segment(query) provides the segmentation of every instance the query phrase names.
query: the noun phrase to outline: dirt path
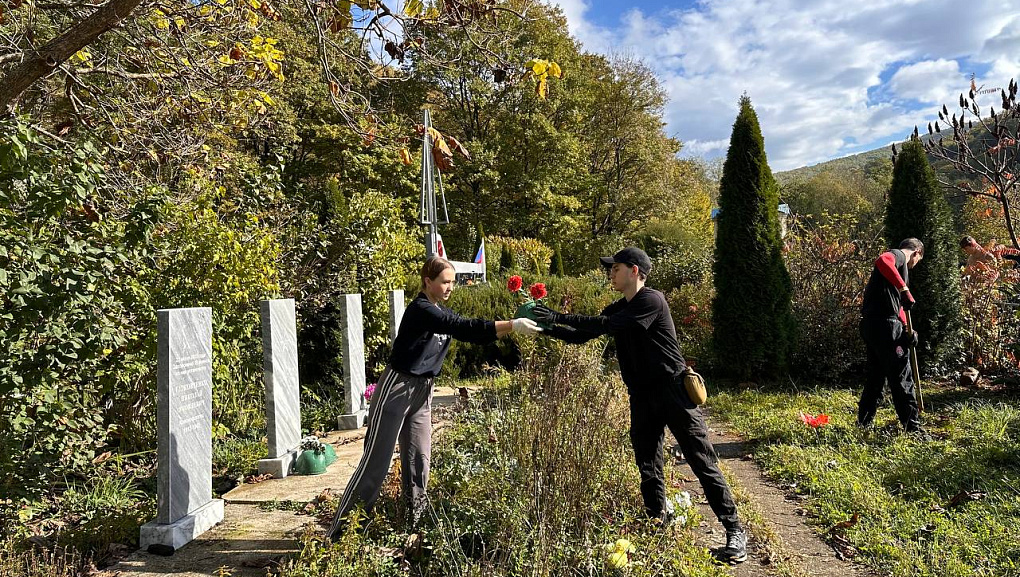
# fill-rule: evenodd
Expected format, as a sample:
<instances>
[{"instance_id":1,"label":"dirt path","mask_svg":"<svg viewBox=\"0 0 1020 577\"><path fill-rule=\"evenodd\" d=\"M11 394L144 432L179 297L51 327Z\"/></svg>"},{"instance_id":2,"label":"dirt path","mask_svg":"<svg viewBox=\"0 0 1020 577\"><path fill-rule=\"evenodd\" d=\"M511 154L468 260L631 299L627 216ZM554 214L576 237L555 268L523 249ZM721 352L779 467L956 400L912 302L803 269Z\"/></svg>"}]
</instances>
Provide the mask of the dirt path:
<instances>
[{"instance_id":1,"label":"dirt path","mask_svg":"<svg viewBox=\"0 0 1020 577\"><path fill-rule=\"evenodd\" d=\"M731 568L731 574L740 577L779 576L786 575L821 577L875 577L874 572L844 560L827 544L821 539L809 525L799 498L777 487L764 478L753 460L747 444L736 435L727 431L725 425L710 420L709 437L717 450L723 470L732 481L742 519L750 522L751 535L747 562ZM725 545L725 533L705 499L699 483L688 466L684 464L677 468L684 478L684 488L694 496L701 515L705 518L700 527L700 542L711 549Z\"/></svg>"},{"instance_id":2,"label":"dirt path","mask_svg":"<svg viewBox=\"0 0 1020 577\"><path fill-rule=\"evenodd\" d=\"M330 434L327 438L336 448L338 459L325 474L312 477L297 476L239 487L224 496L226 503L224 521L170 557L162 557L139 550L112 567L98 573L98 577L153 577L172 574L184 577L203 577L228 574L232 577L264 576L268 567L299 550L298 538L305 525L314 522L314 518L300 513L301 506L328 488L338 495L343 490L360 457L364 430ZM841 559L808 525L798 498L778 488L764 479L752 459L745 443L718 423L711 422L710 438L717 450L723 469L732 480L742 517L752 522L748 561L729 570L735 576L874 577L875 574ZM673 479L691 493L704 519L699 530L699 543L710 548L721 547L725 541L725 533L703 497L700 485L687 465L669 468ZM438 434L460 396L455 390L436 390L434 420Z\"/></svg>"}]
</instances>

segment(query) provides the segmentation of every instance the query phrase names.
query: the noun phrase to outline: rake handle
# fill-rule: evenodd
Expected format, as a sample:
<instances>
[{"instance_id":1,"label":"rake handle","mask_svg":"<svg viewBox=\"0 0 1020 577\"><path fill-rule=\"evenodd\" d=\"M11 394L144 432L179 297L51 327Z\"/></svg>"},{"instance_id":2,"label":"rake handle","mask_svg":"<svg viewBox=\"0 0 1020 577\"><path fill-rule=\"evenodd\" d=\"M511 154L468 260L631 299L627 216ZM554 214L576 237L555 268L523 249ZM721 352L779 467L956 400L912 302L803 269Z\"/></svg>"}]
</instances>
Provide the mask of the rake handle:
<instances>
[{"instance_id":1,"label":"rake handle","mask_svg":"<svg viewBox=\"0 0 1020 577\"><path fill-rule=\"evenodd\" d=\"M910 361L915 390L920 412L924 412L924 407L920 381L916 347L910 346ZM904 311L906 318L906 328L909 333L913 334L913 325L910 311Z\"/></svg>"}]
</instances>

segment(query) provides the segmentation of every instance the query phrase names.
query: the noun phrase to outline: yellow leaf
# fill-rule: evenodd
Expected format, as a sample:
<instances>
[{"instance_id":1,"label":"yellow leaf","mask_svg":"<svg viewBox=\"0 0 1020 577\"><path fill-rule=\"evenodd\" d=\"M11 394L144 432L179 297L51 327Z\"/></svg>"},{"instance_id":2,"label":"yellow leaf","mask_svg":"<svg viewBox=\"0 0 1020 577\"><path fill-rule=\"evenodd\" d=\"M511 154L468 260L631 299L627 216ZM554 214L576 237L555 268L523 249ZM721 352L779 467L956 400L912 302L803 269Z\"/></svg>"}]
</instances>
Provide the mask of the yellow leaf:
<instances>
[{"instance_id":1,"label":"yellow leaf","mask_svg":"<svg viewBox=\"0 0 1020 577\"><path fill-rule=\"evenodd\" d=\"M259 35L255 35L251 40L251 44L256 47L260 46L264 43L264 38Z\"/></svg>"},{"instance_id":2,"label":"yellow leaf","mask_svg":"<svg viewBox=\"0 0 1020 577\"><path fill-rule=\"evenodd\" d=\"M264 102L270 106L275 106L275 100L270 96L267 94L263 94L262 97Z\"/></svg>"},{"instance_id":3,"label":"yellow leaf","mask_svg":"<svg viewBox=\"0 0 1020 577\"><path fill-rule=\"evenodd\" d=\"M174 18L174 23L176 26L178 30L182 30L186 27L186 23L183 17L178 16Z\"/></svg>"},{"instance_id":4,"label":"yellow leaf","mask_svg":"<svg viewBox=\"0 0 1020 577\"><path fill-rule=\"evenodd\" d=\"M536 93L540 99L545 100L547 93L547 81L545 77L540 77L536 86Z\"/></svg>"},{"instance_id":5,"label":"yellow leaf","mask_svg":"<svg viewBox=\"0 0 1020 577\"><path fill-rule=\"evenodd\" d=\"M258 0L249 0L249 3L252 8L257 10L262 7L261 6L261 2Z\"/></svg>"},{"instance_id":6,"label":"yellow leaf","mask_svg":"<svg viewBox=\"0 0 1020 577\"><path fill-rule=\"evenodd\" d=\"M445 140L444 137L437 129L430 127L428 130L429 135L433 143L437 142L441 142Z\"/></svg>"},{"instance_id":7,"label":"yellow leaf","mask_svg":"<svg viewBox=\"0 0 1020 577\"><path fill-rule=\"evenodd\" d=\"M531 66L530 67L532 71L536 76L540 76L546 73L546 71L549 65L547 61L539 59L535 59L530 62Z\"/></svg>"},{"instance_id":8,"label":"yellow leaf","mask_svg":"<svg viewBox=\"0 0 1020 577\"><path fill-rule=\"evenodd\" d=\"M430 5L426 11L424 15L426 19L431 20L437 20L440 16L438 8L434 5Z\"/></svg>"},{"instance_id":9,"label":"yellow leaf","mask_svg":"<svg viewBox=\"0 0 1020 577\"><path fill-rule=\"evenodd\" d=\"M400 148L400 159L403 164L408 166L412 165L413 161L410 154L409 150L406 148Z\"/></svg>"},{"instance_id":10,"label":"yellow leaf","mask_svg":"<svg viewBox=\"0 0 1020 577\"><path fill-rule=\"evenodd\" d=\"M557 63L553 62L549 64L548 73L549 75L556 78L560 78L562 72L560 67Z\"/></svg>"},{"instance_id":11,"label":"yellow leaf","mask_svg":"<svg viewBox=\"0 0 1020 577\"><path fill-rule=\"evenodd\" d=\"M411 18L416 18L423 13L424 7L422 0L408 0L404 7L404 14Z\"/></svg>"}]
</instances>

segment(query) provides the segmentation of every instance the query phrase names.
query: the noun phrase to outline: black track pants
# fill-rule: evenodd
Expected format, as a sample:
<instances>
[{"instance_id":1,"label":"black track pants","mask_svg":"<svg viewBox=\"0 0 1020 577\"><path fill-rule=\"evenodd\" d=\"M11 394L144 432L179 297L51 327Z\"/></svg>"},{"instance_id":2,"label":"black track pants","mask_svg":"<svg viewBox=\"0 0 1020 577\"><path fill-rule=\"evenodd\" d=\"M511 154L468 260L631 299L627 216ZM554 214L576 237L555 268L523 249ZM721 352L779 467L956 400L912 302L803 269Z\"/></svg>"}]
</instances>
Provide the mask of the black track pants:
<instances>
[{"instance_id":1,"label":"black track pants","mask_svg":"<svg viewBox=\"0 0 1020 577\"><path fill-rule=\"evenodd\" d=\"M920 425L908 349L897 344L904 332L904 326L898 318L878 319L863 318L860 326L867 353L867 366L866 379L858 408L858 424L865 426L871 425L879 404L883 400L883 386L888 382L892 395L895 408L900 421L907 431L919 429Z\"/></svg>"},{"instance_id":2,"label":"black track pants","mask_svg":"<svg viewBox=\"0 0 1020 577\"><path fill-rule=\"evenodd\" d=\"M664 509L671 509L667 504L663 468L663 448L665 427L669 428L680 444L683 454L703 487L707 500L721 523L727 528L740 527L736 506L729 487L717 464L718 459L713 446L707 438L707 427L699 408L689 400L681 384L674 384L648 393L632 394L630 398L631 420L630 436L641 478L641 491L647 515L660 518Z\"/></svg>"}]
</instances>

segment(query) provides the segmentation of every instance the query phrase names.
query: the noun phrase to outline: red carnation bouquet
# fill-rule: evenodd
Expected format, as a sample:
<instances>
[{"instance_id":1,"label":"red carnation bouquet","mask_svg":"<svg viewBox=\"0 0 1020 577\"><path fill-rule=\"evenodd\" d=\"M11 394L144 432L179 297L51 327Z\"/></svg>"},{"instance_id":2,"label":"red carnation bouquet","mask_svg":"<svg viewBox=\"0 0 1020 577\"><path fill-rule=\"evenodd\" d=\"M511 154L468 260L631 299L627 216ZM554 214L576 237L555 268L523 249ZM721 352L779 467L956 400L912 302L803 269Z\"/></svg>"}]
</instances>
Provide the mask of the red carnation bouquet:
<instances>
[{"instance_id":1,"label":"red carnation bouquet","mask_svg":"<svg viewBox=\"0 0 1020 577\"><path fill-rule=\"evenodd\" d=\"M542 301L548 294L546 287L544 283L534 283L525 291L522 277L515 275L508 278L507 287L509 291L518 295L518 299L525 299L523 303L519 305L513 318L529 318L537 321L533 314L532 309ZM548 325L539 324L548 329Z\"/></svg>"}]
</instances>

